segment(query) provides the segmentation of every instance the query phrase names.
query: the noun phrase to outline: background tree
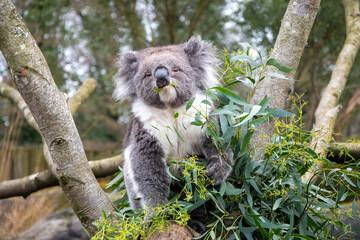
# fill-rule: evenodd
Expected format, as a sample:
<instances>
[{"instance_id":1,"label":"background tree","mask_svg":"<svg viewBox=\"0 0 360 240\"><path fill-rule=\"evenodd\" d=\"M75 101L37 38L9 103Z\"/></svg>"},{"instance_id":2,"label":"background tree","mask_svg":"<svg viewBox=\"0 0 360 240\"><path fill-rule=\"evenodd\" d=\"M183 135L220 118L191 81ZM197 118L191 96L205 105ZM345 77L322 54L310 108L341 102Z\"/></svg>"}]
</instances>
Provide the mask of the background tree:
<instances>
[{"instance_id":1,"label":"background tree","mask_svg":"<svg viewBox=\"0 0 360 240\"><path fill-rule=\"evenodd\" d=\"M57 86L71 97L77 88L90 76L98 79L99 85L92 97L81 107L74 117L81 136L84 140L107 141L116 142L116 147L120 148L123 128L129 117L128 107L126 103L115 107L111 99L112 85L112 77L116 70L112 66L117 57L118 51L123 52L132 49L136 50L144 47L184 42L194 33L198 33L205 39L214 41L220 50L224 46L235 50L239 48L239 42L250 42L260 49L266 47L270 48L274 45L288 2L279 0L261 1L209 1L205 0L187 1L162 0L156 1L139 0L131 1L124 0L90 1L53 1L33 0L31 1L14 1L47 61ZM314 113L323 90L329 80L336 60L345 38L344 10L341 3L336 1L323 1L319 9L319 13L308 41L296 75L290 77L295 79L294 92L300 95L305 91L304 98L309 101L306 118L307 129L311 129L315 120ZM5 99L0 99L0 138L12 129L8 119L15 119L21 129L18 143L34 142L41 143L41 137L25 121L21 121L22 116L19 112L7 110L17 108ZM354 92L358 82L359 73L357 68L353 68L348 77L348 84L339 102L344 105ZM353 136L358 136L359 124L349 124L345 129L344 139ZM11 77L3 63L0 68L3 83L11 85ZM301 1L303 7L312 10L314 1ZM353 114L353 118L359 119L359 112ZM357 56L353 65L358 65L359 61ZM306 14L302 17L306 19Z\"/></svg>"}]
</instances>

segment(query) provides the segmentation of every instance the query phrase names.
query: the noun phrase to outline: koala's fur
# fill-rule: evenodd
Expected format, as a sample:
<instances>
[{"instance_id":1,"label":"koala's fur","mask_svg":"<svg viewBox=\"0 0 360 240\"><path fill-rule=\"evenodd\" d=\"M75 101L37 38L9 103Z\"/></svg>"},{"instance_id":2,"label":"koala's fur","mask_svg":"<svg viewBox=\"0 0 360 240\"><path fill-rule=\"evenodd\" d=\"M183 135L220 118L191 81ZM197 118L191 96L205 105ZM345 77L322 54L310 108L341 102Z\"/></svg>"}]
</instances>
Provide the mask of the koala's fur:
<instances>
[{"instance_id":1,"label":"koala's fur","mask_svg":"<svg viewBox=\"0 0 360 240\"><path fill-rule=\"evenodd\" d=\"M115 76L115 84L114 99L119 100L128 99L132 101L132 109L133 117L130 121L124 141L124 177L130 203L132 208L140 208L153 207L167 201L170 178L166 171L168 160L172 158L182 158L186 155L192 155L196 154L205 156L206 160L207 175L218 184L225 180L233 169L225 160L221 159L219 154L205 134L205 128L191 125L196 111L191 107L187 112L185 108L188 101L194 96L196 97L193 106L207 115L211 111L211 107L201 102L205 99L209 100L205 94L206 89L216 86L218 82L216 75L215 67L217 60L213 46L199 37L194 37L184 44L149 48L134 52L129 52L121 56L118 64L119 70ZM171 82L166 84L159 83L159 79L168 76ZM233 154L229 150L227 158L232 163ZM159 92L155 92L157 84L161 86ZM174 128L178 131L184 141L179 138ZM176 113L180 114L177 118L173 117Z\"/></svg>"}]
</instances>

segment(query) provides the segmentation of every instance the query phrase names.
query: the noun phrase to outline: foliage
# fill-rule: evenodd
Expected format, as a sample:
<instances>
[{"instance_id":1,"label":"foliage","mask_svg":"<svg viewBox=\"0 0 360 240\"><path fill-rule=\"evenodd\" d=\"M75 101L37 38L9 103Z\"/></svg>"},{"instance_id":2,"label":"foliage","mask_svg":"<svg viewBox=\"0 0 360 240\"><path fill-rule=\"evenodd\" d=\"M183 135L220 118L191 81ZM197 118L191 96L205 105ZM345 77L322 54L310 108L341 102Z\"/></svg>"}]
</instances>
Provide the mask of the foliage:
<instances>
[{"instance_id":1,"label":"foliage","mask_svg":"<svg viewBox=\"0 0 360 240\"><path fill-rule=\"evenodd\" d=\"M293 98L293 109L298 115L279 109L266 108L270 98L264 98L259 105L251 105L231 90L224 87L215 87L216 92L208 91L208 95L219 107L208 116L201 116L200 111L195 117L193 124L206 128L206 135L212 138L214 144L225 159L225 151L229 148L233 149L235 162L232 175L219 186L214 186L206 176L206 171L202 162L193 157L188 158L176 165L182 171L181 175L169 173L171 177L182 189L179 193L170 191L170 202L153 210L155 216L150 228L145 227L149 224L141 219L149 212L144 210L139 214L130 213L126 195L118 201L122 209L117 214L122 217L122 221L110 224L106 219L96 223L102 229L94 239L124 239L118 236L148 236L156 230L164 230L164 222L171 219L184 225L189 219L189 214L196 209L205 208L207 212L206 224L206 232L196 239L332 239L336 230L342 228L349 232L348 227L340 221L339 211L344 209L340 203L349 197L353 198L352 209L347 213L352 216L356 215L355 202L358 198L360 185L360 163L354 163L350 169L335 168L326 159L322 159L308 146L311 139L316 137L316 133L303 130L302 112L305 102ZM234 53L232 58L225 56L225 66L223 71L235 78L227 78L227 86L232 86L238 82L241 77L258 76L254 83L261 80L261 71L256 74L253 72L269 65L284 69L278 63L265 58L262 63L256 63L251 57L248 50ZM263 122L268 121L270 117L286 117L287 121L281 120L275 121L276 132L272 137L266 150L264 159L258 159L249 153L251 136L255 130L255 126ZM328 168L316 171L317 178L307 183L300 178L316 161L327 161ZM122 172L108 185L124 190ZM192 99L186 108L191 108ZM212 104L206 100L206 104ZM137 235L131 235L134 231Z\"/></svg>"},{"instance_id":2,"label":"foliage","mask_svg":"<svg viewBox=\"0 0 360 240\"><path fill-rule=\"evenodd\" d=\"M133 212L128 206L113 214L116 214L119 220L115 221L103 214L103 218L95 223L99 230L95 236L91 239L137 239L141 236L150 236L157 231L166 231L170 225L169 224L169 220L173 221L180 225L185 226L187 222L190 218L183 205L176 201L164 206L158 206L152 209L151 220L144 221L144 218L149 220L149 211L143 210L137 210Z\"/></svg>"},{"instance_id":3,"label":"foliage","mask_svg":"<svg viewBox=\"0 0 360 240\"><path fill-rule=\"evenodd\" d=\"M32 1L13 1L44 54L56 82L61 90L71 94L88 76L98 80L99 86L90 99L83 104L74 118L83 139L104 140L113 141L120 138L112 127L119 118L121 123L126 122L129 109L124 103L120 108L112 103L111 95L112 89L112 77L116 71L114 64L118 53L131 49L137 50L145 47L185 42L193 33L200 34L203 38L214 42L217 46L237 49L239 41L251 41L262 47L273 47L288 1L279 0L259 1L206 1L202 0L190 1L176 1L172 0L144 1L110 0L68 1L30 0ZM341 1L322 1L302 62L297 72L295 91L299 93L308 91L303 97L311 103L308 107L309 116L307 129L311 128L314 108L313 103L318 103L319 93L330 77L333 65L345 39L344 14ZM353 68L349 78L349 85L356 85L360 68ZM340 100L343 105L349 100L355 88L348 87ZM31 138L38 134L33 131L27 131L29 137L20 134L20 141L31 142ZM0 118L4 119L7 111L2 111ZM354 66L359 64L358 58Z\"/></svg>"}]
</instances>

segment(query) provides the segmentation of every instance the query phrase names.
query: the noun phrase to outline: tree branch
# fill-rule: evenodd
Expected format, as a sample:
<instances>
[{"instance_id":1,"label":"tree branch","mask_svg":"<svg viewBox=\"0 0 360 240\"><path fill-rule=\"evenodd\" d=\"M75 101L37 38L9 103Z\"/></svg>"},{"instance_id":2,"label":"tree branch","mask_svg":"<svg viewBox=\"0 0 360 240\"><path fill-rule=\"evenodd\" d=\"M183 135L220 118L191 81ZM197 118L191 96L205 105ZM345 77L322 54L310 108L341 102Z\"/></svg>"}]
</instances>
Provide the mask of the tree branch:
<instances>
[{"instance_id":1,"label":"tree branch","mask_svg":"<svg viewBox=\"0 0 360 240\"><path fill-rule=\"evenodd\" d=\"M14 103L23 114L28 124L32 127L41 135L43 143L43 151L46 163L55 177L56 175L54 165L50 153L43 137L34 118L25 102L17 90L4 83L0 83L0 96L2 96ZM69 108L72 115L77 111L80 106L89 96L97 86L97 81L92 78L88 78L81 86L71 98L68 103Z\"/></svg>"},{"instance_id":2,"label":"tree branch","mask_svg":"<svg viewBox=\"0 0 360 240\"><path fill-rule=\"evenodd\" d=\"M340 97L344 89L351 69L360 46L360 23L359 0L343 0L343 4L345 9L346 29L347 30L345 43L338 57L332 73L330 81L325 90L315 113L316 124L315 125L315 131L319 132L321 135L312 141L312 146L316 146L315 151L323 157L327 157L327 146L325 142L330 142L333 132L335 121L338 115L338 113L341 107L338 103ZM310 180L314 173L314 167L303 177ZM321 168L324 163L320 163L316 168Z\"/></svg>"},{"instance_id":3,"label":"tree branch","mask_svg":"<svg viewBox=\"0 0 360 240\"><path fill-rule=\"evenodd\" d=\"M0 199L2 199L17 196L22 196L25 198L32 193L40 190L46 188L54 186L59 185L59 183L55 176L48 170L42 172L36 173L29 176L23 178L5 181L0 183ZM115 173L119 170L118 166L122 165L122 157L123 156L119 155L114 157L109 158L95 161L90 161L89 164L94 175L98 178L105 177L111 175Z\"/></svg>"},{"instance_id":4,"label":"tree branch","mask_svg":"<svg viewBox=\"0 0 360 240\"><path fill-rule=\"evenodd\" d=\"M69 99L68 104L70 111L71 115L74 115L75 113L81 105L89 96L95 89L97 85L97 80L96 80L93 78L88 78L88 79L83 82L83 83L73 96Z\"/></svg>"},{"instance_id":5,"label":"tree branch","mask_svg":"<svg viewBox=\"0 0 360 240\"><path fill-rule=\"evenodd\" d=\"M251 101L252 104L258 104L266 96L272 98L268 107L285 108L287 99L293 88L293 80L301 58L304 49L307 43L308 37L320 5L320 0L309 1L297 0L291 0L288 5L286 12L282 20L281 27L275 43L275 45L270 57L276 60L281 64L295 70L288 73L284 73L275 68L267 68L264 74L265 78L259 84ZM252 138L253 144L253 149L263 151L274 129L274 125L271 121L270 124L264 123L259 125ZM273 72L283 74L288 79L282 79L270 76L269 73L275 73Z\"/></svg>"},{"instance_id":6,"label":"tree branch","mask_svg":"<svg viewBox=\"0 0 360 240\"><path fill-rule=\"evenodd\" d=\"M339 157L340 152L344 149L346 149L349 154L356 159L360 159L360 143L355 143L341 142L339 143L330 143L328 149L330 151L334 154L334 159L335 157L338 163Z\"/></svg>"},{"instance_id":7,"label":"tree branch","mask_svg":"<svg viewBox=\"0 0 360 240\"><path fill-rule=\"evenodd\" d=\"M46 61L31 34L23 22L21 17L10 0L2 0L0 3L0 49L4 56L7 62L14 79L19 92L29 108L38 125L48 147L55 166L55 172L66 197L74 211L85 228L93 235L97 229L92 223L100 217L104 210L106 214L110 214L114 209L110 200L100 187L95 178L88 163L80 138L70 112L63 96L56 86L46 62Z\"/></svg>"},{"instance_id":8,"label":"tree branch","mask_svg":"<svg viewBox=\"0 0 360 240\"><path fill-rule=\"evenodd\" d=\"M41 134L38 126L30 111L30 110L26 104L18 91L14 88L10 86L5 83L0 82L0 96L6 98L17 106L18 109L22 112L24 117L28 124L38 132Z\"/></svg>"}]
</instances>

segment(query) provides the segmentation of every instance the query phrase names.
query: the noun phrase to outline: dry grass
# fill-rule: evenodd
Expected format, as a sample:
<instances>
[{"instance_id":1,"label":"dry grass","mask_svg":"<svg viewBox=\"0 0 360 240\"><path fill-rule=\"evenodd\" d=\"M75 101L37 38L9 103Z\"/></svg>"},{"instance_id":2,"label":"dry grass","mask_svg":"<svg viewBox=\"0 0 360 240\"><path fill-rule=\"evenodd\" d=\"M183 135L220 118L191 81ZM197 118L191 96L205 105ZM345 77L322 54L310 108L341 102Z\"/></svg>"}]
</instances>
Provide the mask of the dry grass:
<instances>
[{"instance_id":1,"label":"dry grass","mask_svg":"<svg viewBox=\"0 0 360 240\"><path fill-rule=\"evenodd\" d=\"M29 228L38 220L49 215L59 209L63 207L66 201L60 187L55 187L40 191L32 195L25 199L18 197L9 199L5 199L0 201L0 233L1 239L4 239L17 236L19 234Z\"/></svg>"}]
</instances>

